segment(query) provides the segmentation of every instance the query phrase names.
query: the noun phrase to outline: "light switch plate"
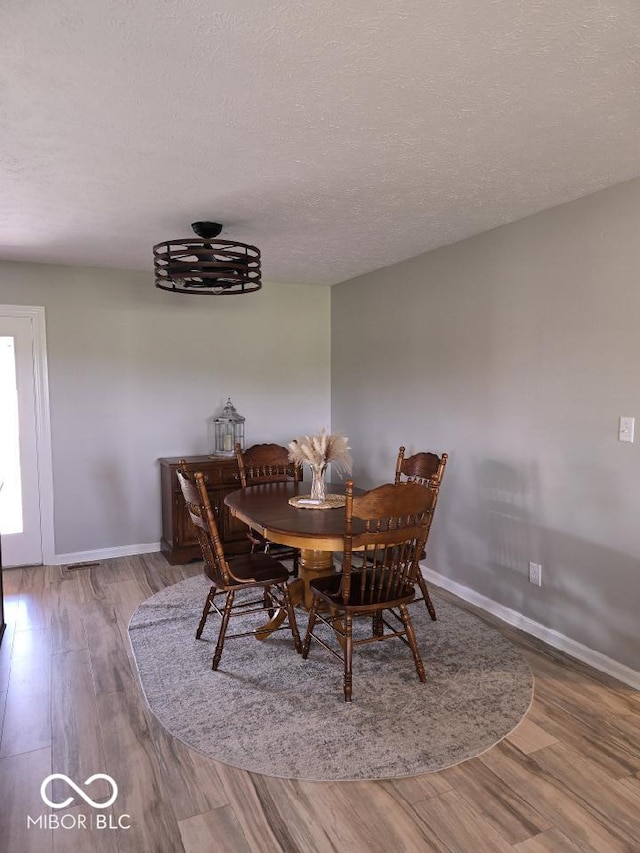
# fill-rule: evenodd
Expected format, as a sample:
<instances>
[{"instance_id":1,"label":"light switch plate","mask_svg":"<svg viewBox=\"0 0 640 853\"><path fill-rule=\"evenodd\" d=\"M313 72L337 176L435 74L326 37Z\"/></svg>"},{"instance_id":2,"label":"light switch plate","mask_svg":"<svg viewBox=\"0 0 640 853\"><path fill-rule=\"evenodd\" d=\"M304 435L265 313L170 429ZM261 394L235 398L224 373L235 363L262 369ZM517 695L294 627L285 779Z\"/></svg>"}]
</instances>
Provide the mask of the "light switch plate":
<instances>
[{"instance_id":1,"label":"light switch plate","mask_svg":"<svg viewBox=\"0 0 640 853\"><path fill-rule=\"evenodd\" d=\"M635 417L627 416L621 416L619 422L619 441L633 443L634 441Z\"/></svg>"}]
</instances>

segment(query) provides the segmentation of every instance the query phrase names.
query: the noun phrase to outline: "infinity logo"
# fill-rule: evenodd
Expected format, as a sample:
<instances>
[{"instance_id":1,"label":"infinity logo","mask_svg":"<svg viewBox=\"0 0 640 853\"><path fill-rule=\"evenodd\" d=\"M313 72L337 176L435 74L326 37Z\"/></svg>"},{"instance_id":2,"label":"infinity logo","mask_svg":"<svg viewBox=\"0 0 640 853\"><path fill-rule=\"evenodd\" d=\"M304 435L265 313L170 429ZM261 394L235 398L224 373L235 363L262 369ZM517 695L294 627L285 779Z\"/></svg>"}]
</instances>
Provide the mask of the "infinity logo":
<instances>
[{"instance_id":1,"label":"infinity logo","mask_svg":"<svg viewBox=\"0 0 640 853\"><path fill-rule=\"evenodd\" d=\"M58 773L54 773L44 779L40 789L40 795L45 804L52 808L58 809L68 807L75 799L72 795L62 803L56 803L49 799L46 793L46 789L49 783L55 779L60 779L64 781L89 805L94 808L103 809L112 805L115 801L118 795L118 787L114 779L107 774L99 773L93 775L84 781L85 786L92 784L96 779L104 779L111 785L112 793L108 800L102 803L98 803L94 801L65 774Z\"/></svg>"}]
</instances>

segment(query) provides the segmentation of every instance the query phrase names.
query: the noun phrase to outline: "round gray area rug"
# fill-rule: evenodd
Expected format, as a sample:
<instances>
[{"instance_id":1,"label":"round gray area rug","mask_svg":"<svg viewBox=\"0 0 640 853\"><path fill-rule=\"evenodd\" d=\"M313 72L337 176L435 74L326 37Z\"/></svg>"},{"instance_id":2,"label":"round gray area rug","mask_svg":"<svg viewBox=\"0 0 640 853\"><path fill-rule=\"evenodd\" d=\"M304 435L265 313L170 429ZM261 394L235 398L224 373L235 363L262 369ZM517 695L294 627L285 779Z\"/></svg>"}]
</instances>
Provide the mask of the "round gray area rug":
<instances>
[{"instance_id":1,"label":"round gray area rug","mask_svg":"<svg viewBox=\"0 0 640 853\"><path fill-rule=\"evenodd\" d=\"M266 775L322 781L377 779L410 776L440 770L486 751L513 730L527 712L532 699L533 676L521 653L498 632L476 617L436 597L437 622L431 622L422 601L410 607L427 675L427 684L419 683L410 650L398 639L354 649L353 703L343 702L343 665L314 642L306 662L295 652L290 634L281 630L262 643L251 637L227 641L218 672L210 670L220 619L214 614L210 615L201 641L194 638L209 584L202 575L169 586L140 605L130 621L129 634L142 686L151 710L170 733L185 744L222 763ZM306 627L306 612L297 611L301 637ZM240 618L231 621L230 632L239 630ZM364 628L370 629L370 620L362 620Z\"/></svg>"}]
</instances>

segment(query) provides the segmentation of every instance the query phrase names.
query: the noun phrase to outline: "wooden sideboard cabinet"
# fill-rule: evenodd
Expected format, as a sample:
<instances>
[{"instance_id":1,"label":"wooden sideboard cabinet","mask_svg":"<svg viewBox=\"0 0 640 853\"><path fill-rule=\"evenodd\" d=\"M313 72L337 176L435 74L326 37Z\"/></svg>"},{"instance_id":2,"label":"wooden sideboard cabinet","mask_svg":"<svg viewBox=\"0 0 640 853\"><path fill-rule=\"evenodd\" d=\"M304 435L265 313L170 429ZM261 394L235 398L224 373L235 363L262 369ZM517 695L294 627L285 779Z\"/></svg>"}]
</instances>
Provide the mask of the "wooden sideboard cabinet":
<instances>
[{"instance_id":1,"label":"wooden sideboard cabinet","mask_svg":"<svg viewBox=\"0 0 640 853\"><path fill-rule=\"evenodd\" d=\"M162 507L162 532L161 549L170 564L183 564L202 557L195 530L187 512L176 474L181 457L160 458ZM246 535L247 529L245 524L233 518L224 503L225 495L241 487L236 457L194 456L185 458L192 471L201 471L206 477L210 501L215 513L225 554L231 555L249 551L250 543Z\"/></svg>"}]
</instances>

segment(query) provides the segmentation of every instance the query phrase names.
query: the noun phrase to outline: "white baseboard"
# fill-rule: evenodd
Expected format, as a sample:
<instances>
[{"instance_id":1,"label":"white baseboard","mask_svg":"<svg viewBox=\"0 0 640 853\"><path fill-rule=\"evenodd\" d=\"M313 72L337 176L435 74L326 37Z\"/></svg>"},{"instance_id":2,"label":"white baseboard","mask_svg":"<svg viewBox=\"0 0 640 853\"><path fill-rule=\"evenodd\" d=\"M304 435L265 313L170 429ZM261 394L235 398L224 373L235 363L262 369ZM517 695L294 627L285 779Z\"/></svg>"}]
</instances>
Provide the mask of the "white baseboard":
<instances>
[{"instance_id":1,"label":"white baseboard","mask_svg":"<svg viewBox=\"0 0 640 853\"><path fill-rule=\"evenodd\" d=\"M549 645L575 658L588 665L621 681L637 690L640 690L640 673L616 661L601 653L591 649L572 639L486 597L472 589L456 582L436 572L422 564L421 569L426 580L452 593L462 599L495 616L505 622L543 641Z\"/></svg>"},{"instance_id":2,"label":"white baseboard","mask_svg":"<svg viewBox=\"0 0 640 853\"><path fill-rule=\"evenodd\" d=\"M76 563L93 562L101 560L141 554L157 552L161 550L160 542L116 547L89 551L64 554L56 554L51 562L52 565L63 565Z\"/></svg>"}]
</instances>

